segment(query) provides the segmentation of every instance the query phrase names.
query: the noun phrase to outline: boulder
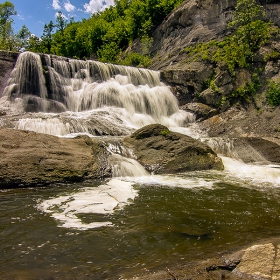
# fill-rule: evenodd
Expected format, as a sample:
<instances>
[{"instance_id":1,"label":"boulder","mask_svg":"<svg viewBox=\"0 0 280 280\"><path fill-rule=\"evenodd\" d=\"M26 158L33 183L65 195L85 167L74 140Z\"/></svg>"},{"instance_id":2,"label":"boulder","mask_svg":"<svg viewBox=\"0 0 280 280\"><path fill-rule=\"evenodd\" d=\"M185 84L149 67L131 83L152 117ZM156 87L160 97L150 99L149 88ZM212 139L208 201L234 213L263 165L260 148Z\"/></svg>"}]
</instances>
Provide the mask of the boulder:
<instances>
[{"instance_id":1,"label":"boulder","mask_svg":"<svg viewBox=\"0 0 280 280\"><path fill-rule=\"evenodd\" d=\"M209 118L217 114L217 110L207 105L206 104L193 102L194 103L188 103L183 106L180 107L181 110L185 110L185 111L193 113L196 117L197 120L204 120Z\"/></svg>"},{"instance_id":2,"label":"boulder","mask_svg":"<svg viewBox=\"0 0 280 280\"><path fill-rule=\"evenodd\" d=\"M36 185L44 185L49 183L62 182L69 182L80 181L86 179L95 179L111 175L109 166L107 162L107 151L101 144L87 136L80 136L73 139L63 138L59 138L54 136L27 131L0 128L0 151L1 155L0 164L0 188Z\"/></svg>"},{"instance_id":3,"label":"boulder","mask_svg":"<svg viewBox=\"0 0 280 280\"><path fill-rule=\"evenodd\" d=\"M122 142L128 148L132 150L137 159L147 170L158 174L183 172L188 171L213 169L222 170L223 166L222 162L215 152L205 144L188 136L180 134L181 133L172 132L165 126L158 124L153 124L144 127L136 131L130 136L125 137Z\"/></svg>"}]
</instances>

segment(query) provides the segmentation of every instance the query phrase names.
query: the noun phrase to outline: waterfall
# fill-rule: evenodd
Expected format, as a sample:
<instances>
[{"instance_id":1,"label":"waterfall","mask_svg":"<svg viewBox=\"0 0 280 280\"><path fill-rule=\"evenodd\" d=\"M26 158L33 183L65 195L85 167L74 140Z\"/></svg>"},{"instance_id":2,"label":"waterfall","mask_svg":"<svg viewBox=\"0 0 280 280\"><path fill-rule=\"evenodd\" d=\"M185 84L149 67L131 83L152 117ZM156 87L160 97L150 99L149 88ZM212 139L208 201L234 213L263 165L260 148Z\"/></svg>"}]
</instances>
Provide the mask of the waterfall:
<instances>
[{"instance_id":1,"label":"waterfall","mask_svg":"<svg viewBox=\"0 0 280 280\"><path fill-rule=\"evenodd\" d=\"M56 135L68 135L72 133L88 133L94 135L125 135L142 126L154 123L160 123L169 127L185 127L194 122L194 116L179 109L176 97L172 93L169 87L161 83L159 72L150 70L102 63L95 61L86 61L71 59L55 56L25 52L20 55L0 101L0 106L9 113L3 122L11 127ZM15 119L11 116L22 113L20 118Z\"/></svg>"}]
</instances>

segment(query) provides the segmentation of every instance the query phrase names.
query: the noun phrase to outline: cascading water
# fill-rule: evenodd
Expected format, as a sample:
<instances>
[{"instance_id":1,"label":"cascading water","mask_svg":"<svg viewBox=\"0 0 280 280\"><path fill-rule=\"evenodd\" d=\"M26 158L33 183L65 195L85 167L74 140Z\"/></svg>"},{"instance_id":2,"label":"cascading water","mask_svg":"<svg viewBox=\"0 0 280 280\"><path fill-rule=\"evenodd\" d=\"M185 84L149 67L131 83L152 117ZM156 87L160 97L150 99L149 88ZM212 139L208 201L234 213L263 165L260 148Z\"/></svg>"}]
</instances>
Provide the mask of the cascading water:
<instances>
[{"instance_id":1,"label":"cascading water","mask_svg":"<svg viewBox=\"0 0 280 280\"><path fill-rule=\"evenodd\" d=\"M127 135L133 130L152 123L160 123L169 127L185 126L194 121L193 115L184 111L179 110L176 99L168 87L161 83L159 77L159 72L131 67L120 66L92 61L69 60L64 58L46 55L40 55L29 52L21 54L4 91L0 105L9 112L7 117L1 121L1 125L15 128L56 135L67 135L73 133L87 133L93 135ZM19 117L13 118L14 114L29 112Z\"/></svg>"},{"instance_id":2,"label":"cascading water","mask_svg":"<svg viewBox=\"0 0 280 280\"><path fill-rule=\"evenodd\" d=\"M114 177L110 180L80 183L34 189L6 190L0 193L1 243L0 279L7 279L48 279L124 279L147 272L168 267L175 263L190 263L201 258L243 246L258 239L279 235L280 168L276 165L267 165L260 153L248 145L237 150L234 140L202 138L198 131L188 128L195 121L192 115L179 110L176 99L167 86L160 82L158 72L89 61L70 60L63 58L26 52L20 56L0 100L1 110L8 113L0 118L0 126L29 130L56 135L73 137L78 133L86 133L92 136L106 135L99 138L107 148ZM119 136L128 135L135 129L151 123L161 123L176 131L201 139L223 156L225 171L201 171L172 175L150 175L136 160L132 152L123 147ZM245 153L250 164L245 164L241 160Z\"/></svg>"}]
</instances>

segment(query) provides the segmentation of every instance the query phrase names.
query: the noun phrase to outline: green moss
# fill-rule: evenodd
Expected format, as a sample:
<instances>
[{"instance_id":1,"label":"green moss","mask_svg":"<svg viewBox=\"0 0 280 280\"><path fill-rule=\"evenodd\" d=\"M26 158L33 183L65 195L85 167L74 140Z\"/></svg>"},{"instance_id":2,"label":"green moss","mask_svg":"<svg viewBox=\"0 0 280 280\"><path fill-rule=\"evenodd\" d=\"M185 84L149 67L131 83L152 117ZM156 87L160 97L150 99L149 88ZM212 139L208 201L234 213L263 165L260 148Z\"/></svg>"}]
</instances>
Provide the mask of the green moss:
<instances>
[{"instance_id":1,"label":"green moss","mask_svg":"<svg viewBox=\"0 0 280 280\"><path fill-rule=\"evenodd\" d=\"M168 135L170 132L167 128L166 130L164 130L160 131L160 134L164 136Z\"/></svg>"}]
</instances>

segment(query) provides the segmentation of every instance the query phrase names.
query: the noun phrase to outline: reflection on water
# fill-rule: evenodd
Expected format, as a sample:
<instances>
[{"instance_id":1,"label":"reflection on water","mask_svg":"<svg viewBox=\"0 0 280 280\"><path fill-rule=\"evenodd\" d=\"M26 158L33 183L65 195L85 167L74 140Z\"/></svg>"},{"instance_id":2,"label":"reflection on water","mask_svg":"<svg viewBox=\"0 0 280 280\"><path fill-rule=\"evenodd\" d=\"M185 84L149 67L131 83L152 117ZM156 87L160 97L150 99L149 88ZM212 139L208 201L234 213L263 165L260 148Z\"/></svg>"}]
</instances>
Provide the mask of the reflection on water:
<instances>
[{"instance_id":1,"label":"reflection on water","mask_svg":"<svg viewBox=\"0 0 280 280\"><path fill-rule=\"evenodd\" d=\"M177 264L184 263L232 249L263 238L280 234L279 202L280 191L274 183L264 183L247 179L243 180L227 172L208 171L183 174L176 176L149 176L120 178L114 179L115 186L111 181L55 186L51 188L7 190L0 193L1 241L0 279L7 279L114 279L120 279ZM120 200L117 204L108 204L100 210L96 209L98 193L108 192L114 201ZM109 226L95 227L96 223ZM129 187L129 192L125 193L125 186ZM66 222L62 217L71 217ZM77 222L72 228L71 221ZM119 190L124 186L124 194ZM101 196L99 203L104 203ZM65 222L68 227L61 227ZM78 229L79 225L84 228Z\"/></svg>"}]
</instances>

